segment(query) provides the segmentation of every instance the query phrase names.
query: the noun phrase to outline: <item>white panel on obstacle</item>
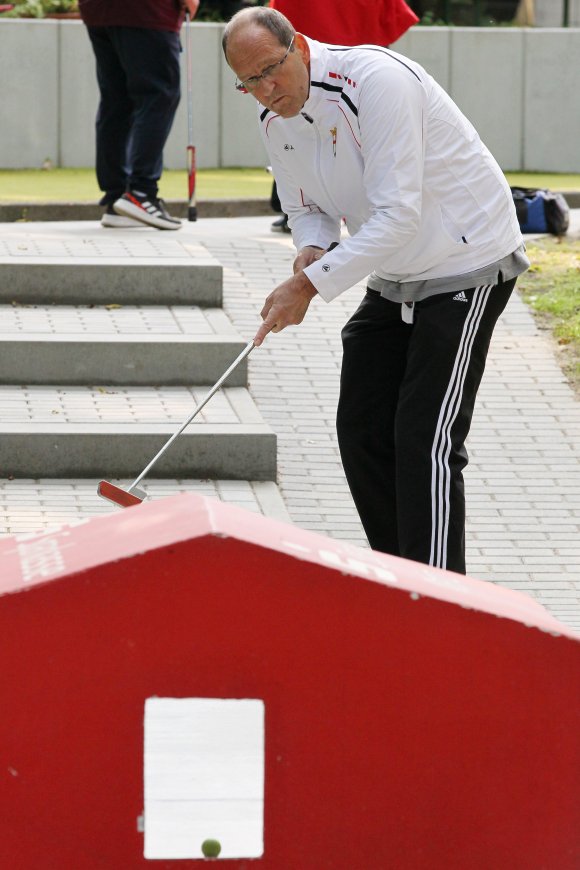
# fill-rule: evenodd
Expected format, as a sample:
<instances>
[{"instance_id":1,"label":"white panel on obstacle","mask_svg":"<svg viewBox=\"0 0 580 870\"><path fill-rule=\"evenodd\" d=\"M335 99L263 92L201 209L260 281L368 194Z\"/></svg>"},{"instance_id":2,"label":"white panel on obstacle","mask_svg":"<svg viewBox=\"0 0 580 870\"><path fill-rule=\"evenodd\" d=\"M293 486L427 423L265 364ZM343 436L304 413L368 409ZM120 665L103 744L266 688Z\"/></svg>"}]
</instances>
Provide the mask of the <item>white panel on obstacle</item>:
<instances>
[{"instance_id":1,"label":"white panel on obstacle","mask_svg":"<svg viewBox=\"0 0 580 870\"><path fill-rule=\"evenodd\" d=\"M263 853L264 781L264 703L260 700L248 700L193 698L148 698L145 705L144 736L145 807L144 816L144 854L147 859L203 858L202 843L216 840L221 847L219 858L259 858Z\"/></svg>"}]
</instances>

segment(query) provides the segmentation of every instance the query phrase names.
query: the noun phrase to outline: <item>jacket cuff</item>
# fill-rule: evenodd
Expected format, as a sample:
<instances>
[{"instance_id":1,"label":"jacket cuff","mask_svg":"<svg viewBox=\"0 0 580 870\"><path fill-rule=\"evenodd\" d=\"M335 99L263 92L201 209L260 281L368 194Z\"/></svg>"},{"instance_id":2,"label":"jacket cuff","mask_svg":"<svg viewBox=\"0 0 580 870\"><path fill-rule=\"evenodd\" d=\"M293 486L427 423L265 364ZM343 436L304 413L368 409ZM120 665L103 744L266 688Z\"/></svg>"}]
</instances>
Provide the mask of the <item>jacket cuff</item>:
<instances>
[{"instance_id":1,"label":"jacket cuff","mask_svg":"<svg viewBox=\"0 0 580 870\"><path fill-rule=\"evenodd\" d=\"M316 261L304 269L304 273L314 286L317 292L325 302L330 302L343 292L344 288L336 285L332 273L332 268L328 262Z\"/></svg>"}]
</instances>

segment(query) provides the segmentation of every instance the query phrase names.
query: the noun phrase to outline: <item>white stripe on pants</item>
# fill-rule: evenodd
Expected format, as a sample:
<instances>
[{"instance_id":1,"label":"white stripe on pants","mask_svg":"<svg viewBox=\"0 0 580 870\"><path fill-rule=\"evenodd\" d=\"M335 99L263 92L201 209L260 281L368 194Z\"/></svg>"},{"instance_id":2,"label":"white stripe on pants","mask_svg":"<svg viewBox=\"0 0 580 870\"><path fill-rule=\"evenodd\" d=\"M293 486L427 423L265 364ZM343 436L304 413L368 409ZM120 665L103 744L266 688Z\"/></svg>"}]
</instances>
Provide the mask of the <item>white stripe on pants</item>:
<instances>
[{"instance_id":1,"label":"white stripe on pants","mask_svg":"<svg viewBox=\"0 0 580 870\"><path fill-rule=\"evenodd\" d=\"M493 285L487 285L475 289L471 309L465 322L450 380L441 408L431 452L432 472L431 496L432 500L432 530L430 559L429 564L438 567L445 567L447 563L447 545L450 509L449 494L451 475L449 464L449 457L451 450L451 430L460 408L466 374L471 356L474 339Z\"/></svg>"}]
</instances>

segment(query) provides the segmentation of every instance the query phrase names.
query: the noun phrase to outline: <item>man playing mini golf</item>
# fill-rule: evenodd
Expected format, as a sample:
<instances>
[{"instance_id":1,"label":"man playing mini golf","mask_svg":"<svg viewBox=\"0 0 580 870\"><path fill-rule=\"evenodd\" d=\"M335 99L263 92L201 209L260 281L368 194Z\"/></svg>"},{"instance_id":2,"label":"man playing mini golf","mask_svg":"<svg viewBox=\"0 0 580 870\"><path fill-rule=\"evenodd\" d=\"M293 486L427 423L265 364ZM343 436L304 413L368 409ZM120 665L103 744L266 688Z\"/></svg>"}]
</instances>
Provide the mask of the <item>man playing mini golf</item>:
<instances>
[{"instance_id":1,"label":"man playing mini golf","mask_svg":"<svg viewBox=\"0 0 580 870\"><path fill-rule=\"evenodd\" d=\"M368 275L367 290L357 310L343 329L343 357L337 427L341 457L351 492L372 549L465 573L465 503L462 471L467 462L465 444L493 329L514 288L517 276L529 267L509 187L503 173L469 121L430 75L418 64L386 48L371 45L352 47L326 45L295 31L288 19L272 9L257 7L237 13L224 29L223 48L240 92L257 99L258 121L297 251L293 274L267 296L255 341L303 320L310 302L317 294L327 303ZM341 219L345 220L349 235L341 240Z\"/></svg>"}]
</instances>

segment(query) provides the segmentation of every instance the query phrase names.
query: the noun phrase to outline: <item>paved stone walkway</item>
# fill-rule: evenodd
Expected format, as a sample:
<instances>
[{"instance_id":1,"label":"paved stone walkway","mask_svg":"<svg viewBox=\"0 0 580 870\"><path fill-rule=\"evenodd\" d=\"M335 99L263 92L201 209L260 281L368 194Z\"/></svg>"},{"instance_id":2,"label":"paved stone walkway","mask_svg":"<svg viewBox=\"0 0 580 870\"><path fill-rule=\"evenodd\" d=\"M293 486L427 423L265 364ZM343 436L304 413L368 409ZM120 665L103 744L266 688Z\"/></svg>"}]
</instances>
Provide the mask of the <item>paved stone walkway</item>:
<instances>
[{"instance_id":1,"label":"paved stone walkway","mask_svg":"<svg viewBox=\"0 0 580 870\"><path fill-rule=\"evenodd\" d=\"M580 628L580 405L563 377L547 335L538 331L525 305L515 295L503 317L495 335L469 441L470 463L466 472L468 508L468 570L471 575L530 593L565 623ZM263 416L278 435L279 486L292 523L362 546L367 545L342 472L334 427L340 363L340 328L357 305L363 288L358 286L328 305L316 298L303 325L269 337L249 358L250 390ZM294 252L289 237L270 233L270 217L212 219L185 225L178 238L183 244L203 244L224 266L224 308L243 339L248 340L255 332L263 299L274 285L289 275ZM25 235L39 245L47 236L65 246L68 239L97 239L103 231L97 224L3 224L0 236L11 251ZM29 503L21 507L22 481L0 484L0 509L7 513L26 509L29 528L43 528L64 518L57 508ZM40 500L51 485L67 505L66 520L104 511L88 498L87 482L48 481L32 483ZM194 489L234 501L239 494L250 509L262 509L243 481L233 486L195 483ZM120 243L126 234L154 235L156 245L174 247L177 236L149 230L116 231ZM58 322L39 311L42 329L58 329ZM163 481L147 487L153 496L163 494Z\"/></svg>"}]
</instances>

